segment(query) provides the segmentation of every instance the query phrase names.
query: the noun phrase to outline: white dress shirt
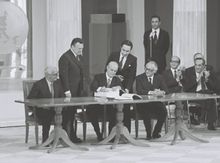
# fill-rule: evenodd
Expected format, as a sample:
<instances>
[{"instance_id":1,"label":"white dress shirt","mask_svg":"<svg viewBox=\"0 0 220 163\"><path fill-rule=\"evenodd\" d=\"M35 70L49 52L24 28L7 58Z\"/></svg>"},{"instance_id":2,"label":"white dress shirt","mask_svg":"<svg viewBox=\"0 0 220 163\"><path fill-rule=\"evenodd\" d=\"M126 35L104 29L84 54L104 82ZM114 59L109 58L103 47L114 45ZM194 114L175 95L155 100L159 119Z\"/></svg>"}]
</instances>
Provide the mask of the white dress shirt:
<instances>
[{"instance_id":1,"label":"white dress shirt","mask_svg":"<svg viewBox=\"0 0 220 163\"><path fill-rule=\"evenodd\" d=\"M122 63L121 70L123 68L128 56L127 54L126 57L125 55ZM120 62L123 56L120 52L120 56L119 61Z\"/></svg>"}]
</instances>

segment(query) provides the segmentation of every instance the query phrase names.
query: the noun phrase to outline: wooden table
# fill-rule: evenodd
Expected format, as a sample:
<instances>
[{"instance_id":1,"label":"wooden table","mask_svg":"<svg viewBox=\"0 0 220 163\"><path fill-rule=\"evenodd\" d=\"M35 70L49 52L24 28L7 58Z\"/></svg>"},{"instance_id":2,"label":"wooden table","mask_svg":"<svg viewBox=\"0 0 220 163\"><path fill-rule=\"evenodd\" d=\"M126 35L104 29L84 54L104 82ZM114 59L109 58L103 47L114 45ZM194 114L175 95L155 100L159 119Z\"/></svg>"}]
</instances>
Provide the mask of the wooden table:
<instances>
[{"instance_id":1,"label":"wooden table","mask_svg":"<svg viewBox=\"0 0 220 163\"><path fill-rule=\"evenodd\" d=\"M123 122L123 103L128 103L128 100L120 101L107 100L105 99L94 97L84 97L82 98L76 97L72 98L65 98L43 99L35 99L17 100L14 102L21 103L31 106L43 108L44 107L54 107L55 111L55 117L54 119L55 123L55 127L53 131L51 133L48 139L43 143L39 145L29 147L29 149L41 149L41 148L46 146L52 142L53 142L52 146L51 147L48 151L48 153L52 153L59 143L66 147L67 146L71 147L72 149L87 150L89 150L86 148L77 146L73 143L70 140L65 130L63 130L61 125L62 121L62 116L61 112L63 107L68 106L81 106L83 109L85 105L99 104L103 105L116 104L117 108L117 123L116 127L113 128L111 133L105 140L100 143L105 144L106 141L106 143L113 138L116 134L116 138L114 143L111 149L115 148L121 136L124 135L132 144L140 146L148 146L149 148L149 145L141 143L131 137L126 127L124 127ZM129 100L130 102L134 102Z\"/></svg>"},{"instance_id":2,"label":"wooden table","mask_svg":"<svg viewBox=\"0 0 220 163\"><path fill-rule=\"evenodd\" d=\"M26 104L31 106L44 107L54 107L56 112L55 117L55 128L51 133L48 139L43 144L32 147L29 149L38 149L45 146L49 144L53 141L53 145L51 147L48 151L49 154L56 148L59 142L64 146L69 146L73 149L88 150L87 148L77 146L70 141L68 137L66 132L61 128L62 118L61 111L64 106L81 106L83 109L85 105L99 104L102 105L116 105L117 111L116 118L117 122L115 127L113 128L111 132L107 138L95 144L99 145L106 144L115 137L114 144L109 148L114 149L122 137L122 141L127 141L133 144L138 146L149 147L149 145L138 141L133 138L129 133L127 129L123 124L123 104L142 103L154 102L158 101L165 102L181 101L210 99L220 98L220 96L203 94L193 93L175 93L173 94L169 94L162 97L158 97L151 95L143 95L141 100L106 100L101 98L95 97L70 98L67 100L63 98L47 99L41 99L19 100L14 101L16 102ZM181 121L181 108L176 108L176 116L175 125L170 127L170 131L161 138L152 140L153 141L163 141L174 133L175 133L174 138L171 144L175 144L178 134L184 140L186 136L196 141L207 143L209 141L200 139L192 135Z\"/></svg>"},{"instance_id":3,"label":"wooden table","mask_svg":"<svg viewBox=\"0 0 220 163\"><path fill-rule=\"evenodd\" d=\"M209 141L202 139L200 139L191 134L185 124L183 123L181 118L183 106L182 105L182 101L187 101L187 104L189 100L198 100L215 99L220 98L220 96L214 95L205 94L193 93L174 93L172 94L166 95L165 97L160 100L163 102L171 102L175 101L176 106L175 113L175 124L172 125L169 129L168 133L166 133L163 137L156 139L151 139L150 142L160 142L164 141L173 134L174 134L174 137L171 143L171 145L177 144L176 143L176 141L179 135L182 140L185 140L186 138L187 137L195 141L201 142L204 143L208 143Z\"/></svg>"}]
</instances>

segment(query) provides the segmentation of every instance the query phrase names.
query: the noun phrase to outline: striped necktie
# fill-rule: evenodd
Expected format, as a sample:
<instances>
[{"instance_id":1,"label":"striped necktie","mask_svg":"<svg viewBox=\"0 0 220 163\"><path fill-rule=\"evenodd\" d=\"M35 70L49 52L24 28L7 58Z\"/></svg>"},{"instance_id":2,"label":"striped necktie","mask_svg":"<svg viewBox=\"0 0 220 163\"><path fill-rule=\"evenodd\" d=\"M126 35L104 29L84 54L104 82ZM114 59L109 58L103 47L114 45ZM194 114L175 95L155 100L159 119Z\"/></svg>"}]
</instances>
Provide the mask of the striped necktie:
<instances>
[{"instance_id":1,"label":"striped necktie","mask_svg":"<svg viewBox=\"0 0 220 163\"><path fill-rule=\"evenodd\" d=\"M53 83L52 81L50 85L51 89L51 93L53 99L54 97L54 90Z\"/></svg>"}]
</instances>

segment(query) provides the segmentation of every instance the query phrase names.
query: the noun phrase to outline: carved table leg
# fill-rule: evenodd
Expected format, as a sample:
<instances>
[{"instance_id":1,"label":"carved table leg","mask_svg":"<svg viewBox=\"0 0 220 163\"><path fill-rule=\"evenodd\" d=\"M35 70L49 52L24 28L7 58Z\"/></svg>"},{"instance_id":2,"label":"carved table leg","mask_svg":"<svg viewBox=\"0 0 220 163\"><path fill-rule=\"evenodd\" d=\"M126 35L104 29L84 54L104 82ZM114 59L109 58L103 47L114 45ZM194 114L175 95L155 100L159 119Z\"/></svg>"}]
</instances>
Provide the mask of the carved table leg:
<instances>
[{"instance_id":1,"label":"carved table leg","mask_svg":"<svg viewBox=\"0 0 220 163\"><path fill-rule=\"evenodd\" d=\"M69 146L73 149L77 149L81 150L88 151L88 149L84 147L81 147L77 146L73 143L72 143L67 135L66 131L62 129L61 122L62 124L62 117L61 110L62 112L62 107L56 107L55 110L55 118L54 116L55 123L55 127L53 131L51 133L49 137L45 142L40 145L34 146L32 146L28 149L39 149L48 145L53 141L53 143L48 152L49 153L53 152L54 150L60 142L65 148L67 145Z\"/></svg>"},{"instance_id":2,"label":"carved table leg","mask_svg":"<svg viewBox=\"0 0 220 163\"><path fill-rule=\"evenodd\" d=\"M186 138L187 137L191 139L199 142L208 143L209 141L201 139L198 138L192 135L188 130L185 124L181 122L183 121L181 120L182 108L182 102L180 101L176 101L175 104L176 104L175 115L176 116L175 121L175 126L171 126L169 132L162 137L157 139L152 139L149 141L154 142L159 142L163 141L173 134L174 132L174 137L171 143L171 145L177 144L176 143L176 141L178 137L178 134L182 140L185 140Z\"/></svg>"},{"instance_id":3,"label":"carved table leg","mask_svg":"<svg viewBox=\"0 0 220 163\"><path fill-rule=\"evenodd\" d=\"M98 145L105 144L114 138L115 135L115 139L113 145L109 148L114 149L118 143L120 139L121 138L125 138L134 145L146 147L150 147L149 146L148 144L144 144L140 142L139 142L130 136L130 135L127 128L125 126L124 128L123 121L123 104L118 104L116 105L117 109L117 112L116 117L117 123L115 127L114 126L109 136L105 139L104 140L97 143L94 145Z\"/></svg>"}]
</instances>

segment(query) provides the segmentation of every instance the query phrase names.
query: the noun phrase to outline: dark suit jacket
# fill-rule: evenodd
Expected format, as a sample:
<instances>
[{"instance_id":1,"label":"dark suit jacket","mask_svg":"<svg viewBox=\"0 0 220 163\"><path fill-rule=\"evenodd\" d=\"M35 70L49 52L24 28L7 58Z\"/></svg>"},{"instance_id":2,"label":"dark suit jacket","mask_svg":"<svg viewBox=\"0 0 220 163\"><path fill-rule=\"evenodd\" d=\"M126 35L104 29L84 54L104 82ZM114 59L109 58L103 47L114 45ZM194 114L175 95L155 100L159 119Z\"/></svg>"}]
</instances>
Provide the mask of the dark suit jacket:
<instances>
[{"instance_id":1,"label":"dark suit jacket","mask_svg":"<svg viewBox=\"0 0 220 163\"><path fill-rule=\"evenodd\" d=\"M47 83L46 78L42 78L42 79L34 83L34 84L27 98L28 99L35 99L48 98L52 98L52 96L50 92L50 90ZM61 97L65 97L65 95L63 91L62 85L60 80L59 79L53 82L55 83L53 83L54 89L54 97L56 98Z\"/></svg>"},{"instance_id":2,"label":"dark suit jacket","mask_svg":"<svg viewBox=\"0 0 220 163\"><path fill-rule=\"evenodd\" d=\"M171 69L169 69L164 71L163 70L162 75L167 86L169 90L169 93L177 93L182 91L182 87L180 86L179 85L175 78L174 77L172 72ZM180 81L182 84L183 86L184 84L184 79L183 77Z\"/></svg>"},{"instance_id":3,"label":"dark suit jacket","mask_svg":"<svg viewBox=\"0 0 220 163\"><path fill-rule=\"evenodd\" d=\"M136 77L136 86L137 94L144 95L146 95L150 92L148 91L153 91L155 89L159 89L165 91L165 93L169 93L169 91L166 85L162 76L163 75L158 74L154 74L153 83L154 84L150 84L147 77L145 73L141 74Z\"/></svg>"},{"instance_id":4,"label":"dark suit jacket","mask_svg":"<svg viewBox=\"0 0 220 163\"><path fill-rule=\"evenodd\" d=\"M184 91L187 92L194 92L195 94L197 87L196 74L194 66L193 67L187 68L185 71L185 80ZM206 81L206 85L208 89L208 90L213 91L215 90L216 85L214 81L215 80L215 76L213 75L216 75L212 72L215 72L209 68L211 68L211 66L207 66L207 70L210 71L210 76L207 78L209 79L207 83Z\"/></svg>"},{"instance_id":5,"label":"dark suit jacket","mask_svg":"<svg viewBox=\"0 0 220 163\"><path fill-rule=\"evenodd\" d=\"M166 58L165 56L169 49L170 42L168 32L165 31L161 29L160 30L159 37L156 46L154 44L152 40L152 60L156 62L157 63L159 67L164 68L166 67ZM149 36L152 31L152 28L144 33L144 39L145 55L146 53L145 59L146 64L149 58L150 60L150 41Z\"/></svg>"},{"instance_id":6,"label":"dark suit jacket","mask_svg":"<svg viewBox=\"0 0 220 163\"><path fill-rule=\"evenodd\" d=\"M72 97L79 97L81 94L82 89L83 91L83 59L81 55L80 54L80 58L81 62L77 59L70 49L62 55L59 60L59 75L64 91L65 92L70 90Z\"/></svg>"},{"instance_id":7,"label":"dark suit jacket","mask_svg":"<svg viewBox=\"0 0 220 163\"><path fill-rule=\"evenodd\" d=\"M137 62L137 58L131 54L130 53L127 57L127 59L124 65L122 70L117 70L119 71L115 74L117 75L121 75L125 78L124 79L122 82L122 84L125 90L127 88L130 92L132 87L132 86L136 76ZM120 56L120 52L114 52L109 56L106 66L109 62L114 61L118 63L119 63Z\"/></svg>"},{"instance_id":8,"label":"dark suit jacket","mask_svg":"<svg viewBox=\"0 0 220 163\"><path fill-rule=\"evenodd\" d=\"M104 73L100 74L96 74L90 86L91 91L95 92L99 87L103 87L103 86L107 87L107 81L106 74ZM119 78L115 77L114 76L111 82L110 88L116 86L121 86L123 89L121 82Z\"/></svg>"}]
</instances>

